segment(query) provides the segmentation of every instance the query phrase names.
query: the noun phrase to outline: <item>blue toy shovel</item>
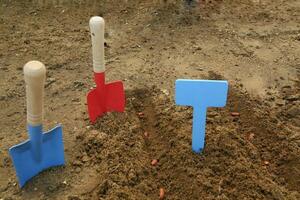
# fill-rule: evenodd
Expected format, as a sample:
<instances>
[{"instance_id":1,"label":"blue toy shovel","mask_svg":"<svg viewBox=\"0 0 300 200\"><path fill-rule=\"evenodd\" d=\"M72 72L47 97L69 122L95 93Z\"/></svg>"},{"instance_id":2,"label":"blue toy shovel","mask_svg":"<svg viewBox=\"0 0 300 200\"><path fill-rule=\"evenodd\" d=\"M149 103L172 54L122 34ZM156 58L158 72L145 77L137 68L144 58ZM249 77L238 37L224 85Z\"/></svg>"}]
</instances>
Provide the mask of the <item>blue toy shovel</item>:
<instances>
[{"instance_id":1,"label":"blue toy shovel","mask_svg":"<svg viewBox=\"0 0 300 200\"><path fill-rule=\"evenodd\" d=\"M205 141L206 112L208 107L224 107L226 104L228 88L228 81L203 80L196 80L180 79L176 80L175 87L175 100L177 105L193 106L193 117L192 140L192 148L194 152L198 153L202 151L204 147Z\"/></svg>"},{"instance_id":2,"label":"blue toy shovel","mask_svg":"<svg viewBox=\"0 0 300 200\"><path fill-rule=\"evenodd\" d=\"M20 187L23 187L26 182L34 176L47 168L64 164L64 151L62 133L62 127L59 125L50 131L43 133L42 123L43 117L43 94L46 71L44 64L38 61L31 61L24 65L24 75L26 86L27 110L27 118L29 139L21 143L10 148L9 151L11 157L15 168Z\"/></svg>"}]
</instances>

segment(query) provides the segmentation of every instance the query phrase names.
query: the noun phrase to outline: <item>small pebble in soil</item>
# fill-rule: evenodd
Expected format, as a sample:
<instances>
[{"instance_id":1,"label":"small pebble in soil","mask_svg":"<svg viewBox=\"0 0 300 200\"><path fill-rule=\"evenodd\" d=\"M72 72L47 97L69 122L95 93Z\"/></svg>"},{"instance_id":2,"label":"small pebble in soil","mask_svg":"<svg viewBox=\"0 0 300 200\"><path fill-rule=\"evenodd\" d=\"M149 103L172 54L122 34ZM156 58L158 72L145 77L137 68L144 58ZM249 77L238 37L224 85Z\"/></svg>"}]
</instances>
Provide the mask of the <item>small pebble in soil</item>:
<instances>
[{"instance_id":1,"label":"small pebble in soil","mask_svg":"<svg viewBox=\"0 0 300 200\"><path fill-rule=\"evenodd\" d=\"M84 87L84 83L80 81L74 81L73 84L74 88L83 88Z\"/></svg>"},{"instance_id":2,"label":"small pebble in soil","mask_svg":"<svg viewBox=\"0 0 300 200\"><path fill-rule=\"evenodd\" d=\"M236 112L231 112L231 116L235 117L240 116L240 113Z\"/></svg>"},{"instance_id":3,"label":"small pebble in soil","mask_svg":"<svg viewBox=\"0 0 300 200\"><path fill-rule=\"evenodd\" d=\"M152 167L153 166L156 166L158 162L158 160L157 159L153 159L151 162Z\"/></svg>"},{"instance_id":4,"label":"small pebble in soil","mask_svg":"<svg viewBox=\"0 0 300 200\"><path fill-rule=\"evenodd\" d=\"M169 93L167 89L163 89L161 90L165 95L169 95Z\"/></svg>"},{"instance_id":5,"label":"small pebble in soil","mask_svg":"<svg viewBox=\"0 0 300 200\"><path fill-rule=\"evenodd\" d=\"M56 79L51 77L49 78L48 78L46 83L45 86L46 88L51 85L51 84L56 82Z\"/></svg>"},{"instance_id":6,"label":"small pebble in soil","mask_svg":"<svg viewBox=\"0 0 300 200\"><path fill-rule=\"evenodd\" d=\"M86 162L90 160L89 159L87 155L84 155L82 158L82 162Z\"/></svg>"},{"instance_id":7,"label":"small pebble in soil","mask_svg":"<svg viewBox=\"0 0 300 200\"><path fill-rule=\"evenodd\" d=\"M159 199L162 200L164 199L165 195L165 193L164 188L160 188L159 191Z\"/></svg>"},{"instance_id":8,"label":"small pebble in soil","mask_svg":"<svg viewBox=\"0 0 300 200\"><path fill-rule=\"evenodd\" d=\"M79 173L80 171L81 173L81 168L79 167L78 166L75 170L75 172Z\"/></svg>"}]
</instances>

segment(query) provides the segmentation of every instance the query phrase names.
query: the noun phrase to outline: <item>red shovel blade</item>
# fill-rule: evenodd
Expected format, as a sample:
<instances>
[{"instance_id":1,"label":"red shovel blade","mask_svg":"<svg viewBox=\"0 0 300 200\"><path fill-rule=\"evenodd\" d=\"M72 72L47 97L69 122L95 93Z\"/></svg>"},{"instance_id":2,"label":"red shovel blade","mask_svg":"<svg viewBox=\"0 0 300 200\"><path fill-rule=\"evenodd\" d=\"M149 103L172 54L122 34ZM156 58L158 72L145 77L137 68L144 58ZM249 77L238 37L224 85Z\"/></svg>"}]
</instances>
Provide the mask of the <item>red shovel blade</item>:
<instances>
[{"instance_id":1,"label":"red shovel blade","mask_svg":"<svg viewBox=\"0 0 300 200\"><path fill-rule=\"evenodd\" d=\"M116 82L112 82L105 85L106 95L106 108L108 112L114 111L119 112L124 112L125 106L125 96L123 84L121 81L114 81Z\"/></svg>"},{"instance_id":2,"label":"red shovel blade","mask_svg":"<svg viewBox=\"0 0 300 200\"><path fill-rule=\"evenodd\" d=\"M121 81L112 82L104 85L104 74L99 75L95 73L95 80L97 84L97 87L89 92L87 96L88 109L90 120L93 124L96 120L98 116L99 117L103 115L104 113L114 111L120 112L124 112L125 106L125 94L123 84Z\"/></svg>"},{"instance_id":3,"label":"red shovel blade","mask_svg":"<svg viewBox=\"0 0 300 200\"><path fill-rule=\"evenodd\" d=\"M90 91L87 96L88 110L90 120L93 124L95 122L97 117L102 115L105 111L105 106L102 106L99 99L104 98L100 96L96 89L94 89Z\"/></svg>"}]
</instances>

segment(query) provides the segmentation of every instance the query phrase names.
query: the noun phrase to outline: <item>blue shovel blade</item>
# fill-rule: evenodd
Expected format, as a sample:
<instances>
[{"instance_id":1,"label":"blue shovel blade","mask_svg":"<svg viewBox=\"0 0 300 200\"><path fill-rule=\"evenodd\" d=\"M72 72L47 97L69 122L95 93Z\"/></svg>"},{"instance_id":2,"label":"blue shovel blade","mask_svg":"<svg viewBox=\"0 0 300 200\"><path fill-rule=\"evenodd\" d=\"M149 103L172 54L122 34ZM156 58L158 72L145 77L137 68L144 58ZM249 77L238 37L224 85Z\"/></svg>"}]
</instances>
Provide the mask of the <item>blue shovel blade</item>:
<instances>
[{"instance_id":1,"label":"blue shovel blade","mask_svg":"<svg viewBox=\"0 0 300 200\"><path fill-rule=\"evenodd\" d=\"M33 152L32 143L31 139L24 142L14 146L9 149L9 152L13 162L16 171L17 179L18 177L20 187L23 187L26 182L33 177L42 171L48 168L61 165L64 165L65 161L64 160L64 150L62 132L62 127L59 125L51 130L42 134L42 143L40 147L40 152ZM34 153L38 153L40 155L40 159L35 159Z\"/></svg>"}]
</instances>

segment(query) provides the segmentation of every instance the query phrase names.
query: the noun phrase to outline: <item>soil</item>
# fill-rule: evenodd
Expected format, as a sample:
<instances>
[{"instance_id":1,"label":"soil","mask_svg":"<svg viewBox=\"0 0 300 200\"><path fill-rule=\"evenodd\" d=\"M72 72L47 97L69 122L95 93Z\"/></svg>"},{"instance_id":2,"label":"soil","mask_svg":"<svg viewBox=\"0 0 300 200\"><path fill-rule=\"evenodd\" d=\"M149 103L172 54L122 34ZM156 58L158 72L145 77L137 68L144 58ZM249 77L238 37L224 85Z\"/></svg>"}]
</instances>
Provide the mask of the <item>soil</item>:
<instances>
[{"instance_id":1,"label":"soil","mask_svg":"<svg viewBox=\"0 0 300 200\"><path fill-rule=\"evenodd\" d=\"M33 0L29 2L0 0L0 115L2 119L0 125L0 199L62 199L73 200L96 199L158 199L163 189L165 199L284 199L293 200L300 199L300 51L300 2L296 0L275 1L263 0L200 1L189 6L181 1L151 1L147 0L107 1L41 1ZM25 91L22 68L26 62L32 60L40 60L47 66L47 79L45 87L44 129L50 129L60 122L63 126L66 166L49 169L36 176L20 190L8 151L10 147L27 139L26 124ZM86 95L93 85L91 46L88 23L90 16L101 15L106 19L106 81L123 80L126 92L126 111L122 113L107 113L93 125L88 121ZM206 144L202 153L196 154L191 149L192 108L174 105L174 83L177 78L228 80L230 86L227 105L223 108L209 108L207 113Z\"/></svg>"}]
</instances>

